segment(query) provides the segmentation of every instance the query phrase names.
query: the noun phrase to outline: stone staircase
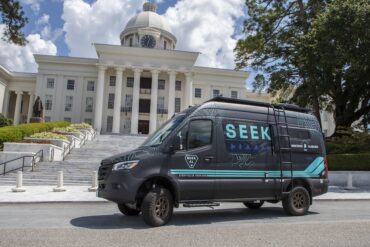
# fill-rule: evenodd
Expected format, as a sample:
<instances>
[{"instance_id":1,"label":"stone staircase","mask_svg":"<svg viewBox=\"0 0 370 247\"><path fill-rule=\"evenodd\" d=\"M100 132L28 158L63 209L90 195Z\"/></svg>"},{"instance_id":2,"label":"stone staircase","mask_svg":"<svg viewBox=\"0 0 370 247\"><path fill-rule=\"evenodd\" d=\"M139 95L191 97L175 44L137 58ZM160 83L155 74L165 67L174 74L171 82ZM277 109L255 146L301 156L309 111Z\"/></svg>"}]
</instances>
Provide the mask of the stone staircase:
<instances>
[{"instance_id":1,"label":"stone staircase","mask_svg":"<svg viewBox=\"0 0 370 247\"><path fill-rule=\"evenodd\" d=\"M70 154L66 157L64 161L48 162L39 162L34 172L27 170L23 172L23 185L27 186L34 185L56 185L57 181L57 175L58 171L63 171L64 175L64 185L90 185L93 171L97 171L101 160L112 155L132 150L140 145L145 140L146 136L114 135L99 135L92 141L88 141L81 149L73 149ZM12 172L0 177L0 185L15 185L16 177L16 172Z\"/></svg>"}]
</instances>

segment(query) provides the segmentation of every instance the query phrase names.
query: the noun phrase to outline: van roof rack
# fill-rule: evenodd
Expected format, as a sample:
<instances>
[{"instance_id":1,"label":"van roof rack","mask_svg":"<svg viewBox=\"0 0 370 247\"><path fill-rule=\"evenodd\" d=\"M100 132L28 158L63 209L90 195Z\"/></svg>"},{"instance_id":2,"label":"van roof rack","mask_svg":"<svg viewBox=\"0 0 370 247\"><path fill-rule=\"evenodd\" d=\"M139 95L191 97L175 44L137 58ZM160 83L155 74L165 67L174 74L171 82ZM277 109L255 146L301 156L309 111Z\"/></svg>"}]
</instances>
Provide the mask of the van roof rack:
<instances>
[{"instance_id":1,"label":"van roof rack","mask_svg":"<svg viewBox=\"0 0 370 247\"><path fill-rule=\"evenodd\" d=\"M306 108L303 108L293 104L289 104L283 103L274 104L263 102L254 101L248 100L236 99L219 96L213 98L206 102L217 102L232 103L239 104L256 106L267 107L273 107L287 110L305 113L307 113L311 112L311 110Z\"/></svg>"}]
</instances>

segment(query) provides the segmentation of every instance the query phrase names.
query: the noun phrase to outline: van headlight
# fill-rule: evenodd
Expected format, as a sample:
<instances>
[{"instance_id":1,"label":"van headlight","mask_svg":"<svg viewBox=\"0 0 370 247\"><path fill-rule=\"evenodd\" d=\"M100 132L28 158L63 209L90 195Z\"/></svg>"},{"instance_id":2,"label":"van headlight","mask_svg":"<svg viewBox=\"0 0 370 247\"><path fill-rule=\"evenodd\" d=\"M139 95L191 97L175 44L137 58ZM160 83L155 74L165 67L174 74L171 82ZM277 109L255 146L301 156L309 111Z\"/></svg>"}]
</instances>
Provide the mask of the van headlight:
<instances>
[{"instance_id":1,"label":"van headlight","mask_svg":"<svg viewBox=\"0 0 370 247\"><path fill-rule=\"evenodd\" d=\"M139 160L132 160L134 161L129 161L121 162L114 164L113 169L112 167L112 171L127 170L134 168L137 164L138 166Z\"/></svg>"}]
</instances>

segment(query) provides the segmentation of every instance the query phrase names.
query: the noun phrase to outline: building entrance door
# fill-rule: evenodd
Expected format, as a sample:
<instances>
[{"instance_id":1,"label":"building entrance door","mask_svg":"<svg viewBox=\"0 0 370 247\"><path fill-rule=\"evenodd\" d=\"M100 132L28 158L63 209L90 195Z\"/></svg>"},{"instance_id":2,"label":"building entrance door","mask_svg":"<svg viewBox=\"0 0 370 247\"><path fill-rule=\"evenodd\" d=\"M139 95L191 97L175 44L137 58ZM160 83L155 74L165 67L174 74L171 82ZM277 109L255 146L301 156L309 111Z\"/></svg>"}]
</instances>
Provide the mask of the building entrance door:
<instances>
[{"instance_id":1,"label":"building entrance door","mask_svg":"<svg viewBox=\"0 0 370 247\"><path fill-rule=\"evenodd\" d=\"M138 133L143 134L149 134L149 120L139 120L138 125Z\"/></svg>"}]
</instances>

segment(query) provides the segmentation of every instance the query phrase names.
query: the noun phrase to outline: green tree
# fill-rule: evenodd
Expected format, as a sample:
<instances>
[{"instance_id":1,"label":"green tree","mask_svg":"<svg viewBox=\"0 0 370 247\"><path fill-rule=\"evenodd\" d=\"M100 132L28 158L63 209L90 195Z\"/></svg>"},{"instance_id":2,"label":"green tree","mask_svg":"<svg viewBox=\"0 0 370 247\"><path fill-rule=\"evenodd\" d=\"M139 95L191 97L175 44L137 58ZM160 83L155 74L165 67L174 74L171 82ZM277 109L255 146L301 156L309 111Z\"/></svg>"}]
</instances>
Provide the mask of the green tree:
<instances>
[{"instance_id":1,"label":"green tree","mask_svg":"<svg viewBox=\"0 0 370 247\"><path fill-rule=\"evenodd\" d=\"M369 0L338 0L328 5L327 10L318 16L313 23L311 29L306 35L301 38L298 53L301 54L302 66L301 70L305 73L311 73L317 80L315 84L319 87L322 93L326 95L326 102L330 105L335 106L333 110L337 127L340 128L349 128L354 122L362 117L366 117L370 110L370 4Z\"/></svg>"},{"instance_id":2,"label":"green tree","mask_svg":"<svg viewBox=\"0 0 370 247\"><path fill-rule=\"evenodd\" d=\"M0 0L0 9L1 23L5 24L5 27L3 39L8 42L20 45L25 45L27 41L24 35L21 30L27 23L28 19L24 16L24 12L21 5L20 5L19 1L13 0Z\"/></svg>"},{"instance_id":3,"label":"green tree","mask_svg":"<svg viewBox=\"0 0 370 247\"><path fill-rule=\"evenodd\" d=\"M242 68L249 65L262 73L257 75L253 86L257 90L267 88L269 92L275 95L285 91L293 86L294 90L292 101L303 106L313 106L316 115L320 121L319 114L320 106L328 109L335 108L335 119L338 126L349 126L367 110L356 111L358 105L367 104L366 98L357 94L352 90L361 84L364 89L367 85L359 82L360 77L366 81L368 70L369 48L365 49L362 45L368 43L369 27L366 26L366 20L369 16L368 12L369 0L363 0L305 0L247 0L248 15L244 26L245 38L238 41L235 51L237 67ZM346 50L346 54L341 61L329 68L327 62L338 58L331 53L341 54L342 49L351 45L353 49ZM324 35L325 29L330 32L326 39L321 39L319 43L314 42ZM344 9L339 16L335 16L334 8ZM336 40L343 41L347 39L347 46L338 44ZM361 44L360 48L356 50L356 44ZM330 92L329 89L336 87L335 91ZM347 88L345 93L339 89ZM346 23L350 20L358 20L350 23ZM353 71L362 71L356 75ZM346 13L345 8L352 8ZM350 104L354 105L350 107L344 107ZM360 101L355 102L354 97ZM330 46L331 50L324 47ZM354 79L355 74L359 79ZM359 14L359 8L363 10ZM346 76L342 72L348 72ZM337 81L341 82L338 87ZM316 50L320 46L320 51ZM353 77L348 77L350 73Z\"/></svg>"}]
</instances>

